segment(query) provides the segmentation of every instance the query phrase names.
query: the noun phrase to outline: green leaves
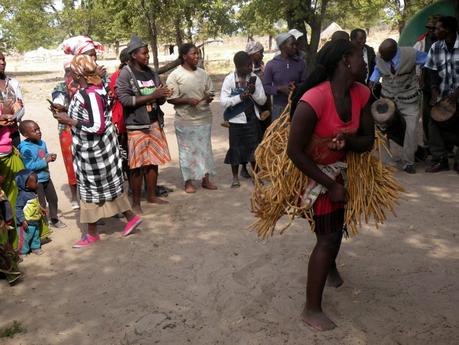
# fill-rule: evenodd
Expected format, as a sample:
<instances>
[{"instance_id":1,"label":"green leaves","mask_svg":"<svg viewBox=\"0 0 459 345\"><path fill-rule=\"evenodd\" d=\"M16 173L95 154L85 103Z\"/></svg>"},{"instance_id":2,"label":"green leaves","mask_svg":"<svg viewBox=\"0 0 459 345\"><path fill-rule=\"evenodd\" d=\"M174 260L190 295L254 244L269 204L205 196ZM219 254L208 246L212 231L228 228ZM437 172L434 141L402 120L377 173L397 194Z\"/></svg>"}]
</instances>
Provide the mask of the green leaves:
<instances>
[{"instance_id":1,"label":"green leaves","mask_svg":"<svg viewBox=\"0 0 459 345\"><path fill-rule=\"evenodd\" d=\"M292 0L216 0L210 1L192 0L11 0L0 0L0 43L4 48L22 51L44 47L55 47L66 37L83 34L106 44L128 40L133 32L151 41L150 21L155 22L157 39L163 43L179 43L190 40L199 41L218 36L244 32L248 35L275 35L288 27L308 28L308 42L313 38L313 34L333 21L348 29L356 27L368 28L384 21L395 25L402 24L422 7L433 2L433 0Z\"/></svg>"}]
</instances>

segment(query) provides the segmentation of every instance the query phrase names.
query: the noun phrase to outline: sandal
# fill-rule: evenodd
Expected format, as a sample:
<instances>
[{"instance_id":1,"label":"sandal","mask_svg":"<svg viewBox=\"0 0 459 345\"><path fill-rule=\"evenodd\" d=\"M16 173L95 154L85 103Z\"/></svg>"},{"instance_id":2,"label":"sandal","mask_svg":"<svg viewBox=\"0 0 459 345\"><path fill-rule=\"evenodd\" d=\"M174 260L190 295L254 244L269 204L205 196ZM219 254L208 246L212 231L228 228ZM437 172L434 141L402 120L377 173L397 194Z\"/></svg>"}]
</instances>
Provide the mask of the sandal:
<instances>
[{"instance_id":1,"label":"sandal","mask_svg":"<svg viewBox=\"0 0 459 345\"><path fill-rule=\"evenodd\" d=\"M241 186L239 181L233 181L231 185L231 188L239 188Z\"/></svg>"}]
</instances>

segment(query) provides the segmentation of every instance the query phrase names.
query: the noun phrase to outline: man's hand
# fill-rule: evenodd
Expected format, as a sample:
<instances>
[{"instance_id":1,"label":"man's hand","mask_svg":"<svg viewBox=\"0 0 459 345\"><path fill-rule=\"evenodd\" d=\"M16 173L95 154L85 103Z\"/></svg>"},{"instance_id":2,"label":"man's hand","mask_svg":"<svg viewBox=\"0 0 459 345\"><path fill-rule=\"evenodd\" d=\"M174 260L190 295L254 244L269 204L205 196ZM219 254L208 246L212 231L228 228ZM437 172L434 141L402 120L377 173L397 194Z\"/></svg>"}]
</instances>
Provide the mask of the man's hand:
<instances>
[{"instance_id":1,"label":"man's hand","mask_svg":"<svg viewBox=\"0 0 459 345\"><path fill-rule=\"evenodd\" d=\"M377 82L373 81L369 81L368 88L369 86L370 90L374 90L374 89L376 86Z\"/></svg>"},{"instance_id":2,"label":"man's hand","mask_svg":"<svg viewBox=\"0 0 459 345\"><path fill-rule=\"evenodd\" d=\"M439 90L435 88L434 87L431 91L431 96L430 103L429 101L430 106L434 106L437 102L439 95Z\"/></svg>"},{"instance_id":3,"label":"man's hand","mask_svg":"<svg viewBox=\"0 0 459 345\"><path fill-rule=\"evenodd\" d=\"M283 86L278 86L277 89L278 94L279 92L285 94L285 95L289 95L290 91L289 85L281 85Z\"/></svg>"},{"instance_id":4,"label":"man's hand","mask_svg":"<svg viewBox=\"0 0 459 345\"><path fill-rule=\"evenodd\" d=\"M25 232L28 232L29 229L28 224L26 220L25 219L22 223L22 226Z\"/></svg>"}]
</instances>

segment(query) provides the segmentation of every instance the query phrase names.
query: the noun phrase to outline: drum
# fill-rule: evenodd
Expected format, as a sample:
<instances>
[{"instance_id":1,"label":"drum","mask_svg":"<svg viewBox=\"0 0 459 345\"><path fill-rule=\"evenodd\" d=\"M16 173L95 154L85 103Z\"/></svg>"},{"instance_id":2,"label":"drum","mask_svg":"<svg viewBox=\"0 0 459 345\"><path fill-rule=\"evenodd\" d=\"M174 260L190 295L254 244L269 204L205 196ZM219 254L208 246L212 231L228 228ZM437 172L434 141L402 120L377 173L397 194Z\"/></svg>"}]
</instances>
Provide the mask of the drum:
<instances>
[{"instance_id":1,"label":"drum","mask_svg":"<svg viewBox=\"0 0 459 345\"><path fill-rule=\"evenodd\" d=\"M451 120L456 113L456 103L451 104L451 103L446 101L446 99L444 99L434 105L431 110L431 116L434 121L439 122L445 122Z\"/></svg>"},{"instance_id":2,"label":"drum","mask_svg":"<svg viewBox=\"0 0 459 345\"><path fill-rule=\"evenodd\" d=\"M406 126L406 122L396 108L395 104L392 100L385 98L380 98L373 103L371 107L371 112L373 116L376 126L390 139L397 143L398 145L403 146L404 139Z\"/></svg>"},{"instance_id":3,"label":"drum","mask_svg":"<svg viewBox=\"0 0 459 345\"><path fill-rule=\"evenodd\" d=\"M385 98L380 98L374 102L371 106L371 112L373 116L374 120L376 124L381 130L384 130L391 125L390 124L394 119L395 112L396 108L395 104L392 100Z\"/></svg>"}]
</instances>

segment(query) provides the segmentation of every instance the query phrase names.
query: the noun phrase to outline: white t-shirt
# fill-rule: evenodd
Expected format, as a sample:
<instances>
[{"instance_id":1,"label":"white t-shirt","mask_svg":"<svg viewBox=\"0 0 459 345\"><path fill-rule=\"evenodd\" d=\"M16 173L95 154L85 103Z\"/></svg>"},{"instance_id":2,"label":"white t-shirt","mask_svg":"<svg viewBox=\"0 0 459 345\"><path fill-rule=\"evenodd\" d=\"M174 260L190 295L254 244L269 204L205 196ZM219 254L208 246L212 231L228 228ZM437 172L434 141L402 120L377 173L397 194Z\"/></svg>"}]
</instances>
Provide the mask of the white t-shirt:
<instances>
[{"instance_id":1,"label":"white t-shirt","mask_svg":"<svg viewBox=\"0 0 459 345\"><path fill-rule=\"evenodd\" d=\"M232 91L236 86L236 79L237 77L235 71L226 76L222 86L220 98L221 105L225 108L235 105L242 102L240 95L231 95ZM251 76L256 76L255 91L251 97L256 104L261 105L265 104L267 98L260 78L253 73L247 77L247 81ZM247 124L247 118L244 112L242 112L228 121L236 124ZM255 114L259 119L259 109L255 105Z\"/></svg>"},{"instance_id":2,"label":"white t-shirt","mask_svg":"<svg viewBox=\"0 0 459 345\"><path fill-rule=\"evenodd\" d=\"M214 93L213 83L206 71L200 68L193 71L188 70L181 66L179 66L168 76L166 83L169 88L173 88L173 93L168 99L187 98L192 98L202 100L197 106L185 105L175 105L176 117L176 122L184 124L197 125L202 125L212 123L212 113L209 104L204 100L207 96Z\"/></svg>"}]
</instances>

